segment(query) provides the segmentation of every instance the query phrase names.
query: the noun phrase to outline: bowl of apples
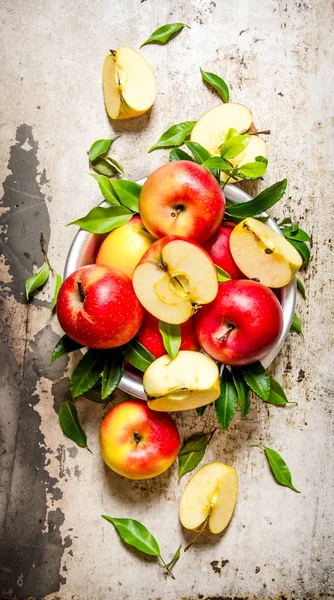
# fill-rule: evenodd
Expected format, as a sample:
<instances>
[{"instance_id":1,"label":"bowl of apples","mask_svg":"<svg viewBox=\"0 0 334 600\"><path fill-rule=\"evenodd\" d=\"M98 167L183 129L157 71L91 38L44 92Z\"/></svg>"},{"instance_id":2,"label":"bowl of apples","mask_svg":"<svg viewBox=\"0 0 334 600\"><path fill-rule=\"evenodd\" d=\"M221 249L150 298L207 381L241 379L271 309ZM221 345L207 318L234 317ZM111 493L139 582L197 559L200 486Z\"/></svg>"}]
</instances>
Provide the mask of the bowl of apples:
<instances>
[{"instance_id":1,"label":"bowl of apples","mask_svg":"<svg viewBox=\"0 0 334 600\"><path fill-rule=\"evenodd\" d=\"M124 373L118 387L136 398L148 400L149 406L158 411L184 410L201 407L214 401L220 394L219 364L241 367L259 361L267 368L281 348L289 331L295 310L296 294L295 274L301 264L299 254L284 238L275 222L266 213L231 222L225 212L226 205L248 202L252 198L242 190L232 185L225 185L224 191L210 171L195 163L181 160L163 165L148 177L137 182L142 186L139 198L139 214L107 234L95 234L81 229L75 237L68 254L64 274L67 281L87 265L109 266L126 275L127 281L119 284L120 295L116 302L112 316L104 314L103 303L96 309L96 315L87 318L97 326L91 338L107 336L111 320L118 323L112 334L123 344L126 331L127 340L136 339L155 359L143 374L126 362ZM76 339L66 328L66 318L62 316L62 307L65 303L61 297L58 301L58 318L65 332ZM86 300L80 277L76 284L77 302ZM166 353L166 339L171 347L176 336L180 337L175 355ZM113 347L118 344L99 346L77 339L83 346L104 348ZM89 329L89 324L82 321L81 330ZM133 291L129 291L129 279ZM108 293L113 294L112 286Z\"/></svg>"}]
</instances>

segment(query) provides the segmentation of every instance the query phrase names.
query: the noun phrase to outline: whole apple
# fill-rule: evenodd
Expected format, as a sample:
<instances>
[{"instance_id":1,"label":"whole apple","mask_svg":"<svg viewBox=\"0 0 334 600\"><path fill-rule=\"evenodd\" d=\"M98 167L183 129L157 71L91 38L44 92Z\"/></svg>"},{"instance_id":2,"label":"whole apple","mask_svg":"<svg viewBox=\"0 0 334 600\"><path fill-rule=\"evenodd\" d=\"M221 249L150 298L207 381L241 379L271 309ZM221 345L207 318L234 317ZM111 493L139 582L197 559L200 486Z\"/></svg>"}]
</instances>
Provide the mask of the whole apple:
<instances>
[{"instance_id":1,"label":"whole apple","mask_svg":"<svg viewBox=\"0 0 334 600\"><path fill-rule=\"evenodd\" d=\"M57 316L61 327L68 336L79 343L90 348L104 349L117 347L127 343L135 336L141 324L143 316L143 310L133 290L131 279L120 271L109 266L89 265L81 268L72 273L63 283L59 291L57 303Z\"/></svg>"},{"instance_id":2,"label":"whole apple","mask_svg":"<svg viewBox=\"0 0 334 600\"><path fill-rule=\"evenodd\" d=\"M198 343L204 351L216 360L225 364L237 366L250 364L262 359L271 346L281 334L283 323L282 309L276 296L271 290L262 284L251 280L230 280L219 285L218 293L214 301L209 305L202 307L195 318L195 331Z\"/></svg>"},{"instance_id":3,"label":"whole apple","mask_svg":"<svg viewBox=\"0 0 334 600\"><path fill-rule=\"evenodd\" d=\"M151 410L146 402L134 399L117 404L104 418L100 430L100 445L103 458L107 465L117 473L130 479L145 479L154 477L166 471L177 457L180 447L180 440L178 430L171 416L166 413L161 413Z\"/></svg>"},{"instance_id":4,"label":"whole apple","mask_svg":"<svg viewBox=\"0 0 334 600\"><path fill-rule=\"evenodd\" d=\"M203 246L210 256L213 262L220 267L230 275L232 279L242 279L245 277L236 264L231 253L229 243L231 233L235 226L235 224L231 222L225 222L225 220L213 236L203 244Z\"/></svg>"},{"instance_id":5,"label":"whole apple","mask_svg":"<svg viewBox=\"0 0 334 600\"><path fill-rule=\"evenodd\" d=\"M135 338L150 352L157 358L158 358L166 354L166 350L163 343L163 339L159 329L159 320L147 311L145 310L142 324ZM194 327L194 319L192 317L185 322L181 324L181 341L180 350L191 350L195 351L199 349L195 336Z\"/></svg>"},{"instance_id":6,"label":"whole apple","mask_svg":"<svg viewBox=\"0 0 334 600\"><path fill-rule=\"evenodd\" d=\"M198 242L203 242L212 236L218 228L223 218L225 210L225 197L218 183L212 174L202 166L190 161L177 161L168 163L155 170L148 178L141 191L139 199L139 205L140 215L146 228L154 237L158 238L169 235L189 237Z\"/></svg>"}]
</instances>

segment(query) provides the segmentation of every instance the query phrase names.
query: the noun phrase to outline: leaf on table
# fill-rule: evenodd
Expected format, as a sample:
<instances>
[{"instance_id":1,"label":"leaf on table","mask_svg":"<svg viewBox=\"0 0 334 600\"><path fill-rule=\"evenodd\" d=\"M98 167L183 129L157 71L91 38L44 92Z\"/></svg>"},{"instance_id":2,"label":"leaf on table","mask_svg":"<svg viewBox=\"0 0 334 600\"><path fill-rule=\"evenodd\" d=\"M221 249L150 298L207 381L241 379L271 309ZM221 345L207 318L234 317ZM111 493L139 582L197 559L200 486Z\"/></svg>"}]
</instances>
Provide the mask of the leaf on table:
<instances>
[{"instance_id":1,"label":"leaf on table","mask_svg":"<svg viewBox=\"0 0 334 600\"><path fill-rule=\"evenodd\" d=\"M215 406L216 416L220 426L223 430L227 429L236 411L238 401L238 397L232 376L228 369L225 366L221 381L221 392L219 398L215 402Z\"/></svg>"},{"instance_id":2,"label":"leaf on table","mask_svg":"<svg viewBox=\"0 0 334 600\"><path fill-rule=\"evenodd\" d=\"M178 470L179 474L179 481L182 476L196 468L203 458L206 449L213 436L214 430L213 432L207 433L198 433L185 440L179 452L178 458L179 464Z\"/></svg>"},{"instance_id":3,"label":"leaf on table","mask_svg":"<svg viewBox=\"0 0 334 600\"><path fill-rule=\"evenodd\" d=\"M296 278L297 288L298 290L301 294L304 299L306 298L306 291L303 283L297 276Z\"/></svg>"},{"instance_id":4,"label":"leaf on table","mask_svg":"<svg viewBox=\"0 0 334 600\"><path fill-rule=\"evenodd\" d=\"M119 135L115 137L110 139L104 139L96 140L91 146L88 152L89 160L92 162L97 159L97 158L106 154L109 150L112 143L119 137Z\"/></svg>"},{"instance_id":5,"label":"leaf on table","mask_svg":"<svg viewBox=\"0 0 334 600\"><path fill-rule=\"evenodd\" d=\"M180 544L178 548L173 556L173 557L169 563L167 564L167 568L172 569L173 567L179 559L180 557L180 553L182 546L182 544Z\"/></svg>"},{"instance_id":6,"label":"leaf on table","mask_svg":"<svg viewBox=\"0 0 334 600\"><path fill-rule=\"evenodd\" d=\"M271 404L276 405L285 405L289 403L289 402L284 391L282 387L276 380L271 377L270 378L270 392L268 398L264 401Z\"/></svg>"},{"instance_id":7,"label":"leaf on table","mask_svg":"<svg viewBox=\"0 0 334 600\"><path fill-rule=\"evenodd\" d=\"M138 202L142 186L134 182L125 180L114 180L110 182L110 183L116 196L121 204L130 210L136 213L140 212L139 211Z\"/></svg>"},{"instance_id":8,"label":"leaf on table","mask_svg":"<svg viewBox=\"0 0 334 600\"><path fill-rule=\"evenodd\" d=\"M117 176L119 172L114 165L110 163L109 159L101 158L99 158L92 162L91 161L91 165L94 170L101 175L105 176L109 178ZM111 203L116 204L116 200L115 200Z\"/></svg>"},{"instance_id":9,"label":"leaf on table","mask_svg":"<svg viewBox=\"0 0 334 600\"><path fill-rule=\"evenodd\" d=\"M29 295L34 291L38 289L44 285L47 281L49 277L49 271L50 273L49 267L47 262L45 261L42 267L33 275L27 278L25 282L26 299L29 300Z\"/></svg>"},{"instance_id":10,"label":"leaf on table","mask_svg":"<svg viewBox=\"0 0 334 600\"><path fill-rule=\"evenodd\" d=\"M118 533L123 541L148 555L157 557L161 556L160 549L158 543L154 537L145 526L138 521L133 519L119 518L113 518L106 515L102 515L103 518L113 524Z\"/></svg>"},{"instance_id":11,"label":"leaf on table","mask_svg":"<svg viewBox=\"0 0 334 600\"><path fill-rule=\"evenodd\" d=\"M66 225L76 225L82 229L90 232L91 233L98 233L100 234L109 232L118 227L128 222L132 218L133 213L124 207L119 205L115 206L107 207L95 207L85 216Z\"/></svg>"},{"instance_id":12,"label":"leaf on table","mask_svg":"<svg viewBox=\"0 0 334 600\"><path fill-rule=\"evenodd\" d=\"M288 240L295 248L298 251L302 258L303 262L306 267L309 263L310 259L310 250L306 243L304 242L295 240L290 237Z\"/></svg>"},{"instance_id":13,"label":"leaf on table","mask_svg":"<svg viewBox=\"0 0 334 600\"><path fill-rule=\"evenodd\" d=\"M264 446L264 450L269 463L270 467L275 479L280 485L288 487L296 493L301 493L292 485L292 478L291 473L287 465L284 460L279 453L272 449Z\"/></svg>"},{"instance_id":14,"label":"leaf on table","mask_svg":"<svg viewBox=\"0 0 334 600\"><path fill-rule=\"evenodd\" d=\"M210 72L206 72L200 68L201 73L203 81L209 84L218 94L222 99L224 103L229 103L229 90L227 85L224 80L220 77Z\"/></svg>"},{"instance_id":15,"label":"leaf on table","mask_svg":"<svg viewBox=\"0 0 334 600\"><path fill-rule=\"evenodd\" d=\"M115 194L112 186L111 181L107 176L95 173L89 173L98 183L101 192L106 201L112 205L119 205L119 201L116 194Z\"/></svg>"},{"instance_id":16,"label":"leaf on table","mask_svg":"<svg viewBox=\"0 0 334 600\"><path fill-rule=\"evenodd\" d=\"M63 432L66 436L74 442L80 447L85 448L87 447L87 437L85 433L80 424L78 415L76 407L72 401L65 401L60 407L58 416L60 425Z\"/></svg>"},{"instance_id":17,"label":"leaf on table","mask_svg":"<svg viewBox=\"0 0 334 600\"><path fill-rule=\"evenodd\" d=\"M290 328L290 333L296 332L297 333L302 335L302 327L301 322L297 314L295 312L294 314Z\"/></svg>"},{"instance_id":18,"label":"leaf on table","mask_svg":"<svg viewBox=\"0 0 334 600\"><path fill-rule=\"evenodd\" d=\"M73 398L75 398L83 394L95 386L104 368L105 352L90 348L77 365L72 374L70 384L70 388Z\"/></svg>"},{"instance_id":19,"label":"leaf on table","mask_svg":"<svg viewBox=\"0 0 334 600\"><path fill-rule=\"evenodd\" d=\"M112 165L110 166L116 167L118 171L119 171L123 174L124 174L124 170L123 166L114 158L109 156L105 159Z\"/></svg>"},{"instance_id":20,"label":"leaf on table","mask_svg":"<svg viewBox=\"0 0 334 600\"><path fill-rule=\"evenodd\" d=\"M153 354L151 354L138 340L134 339L129 342L129 343L122 347L122 351L124 355L130 363L136 368L143 372L145 372L149 365L156 360Z\"/></svg>"},{"instance_id":21,"label":"leaf on table","mask_svg":"<svg viewBox=\"0 0 334 600\"><path fill-rule=\"evenodd\" d=\"M79 349L84 346L73 340L65 334L58 341L52 352L51 363L52 363L57 359Z\"/></svg>"},{"instance_id":22,"label":"leaf on table","mask_svg":"<svg viewBox=\"0 0 334 600\"><path fill-rule=\"evenodd\" d=\"M159 139L157 143L152 146L148 152L150 152L156 149L161 148L176 147L182 145L187 137L189 136L193 128L197 121L187 121L171 126Z\"/></svg>"},{"instance_id":23,"label":"leaf on table","mask_svg":"<svg viewBox=\"0 0 334 600\"><path fill-rule=\"evenodd\" d=\"M103 369L102 380L101 399L104 400L116 389L123 375L124 371L124 359L123 355L119 349L112 350L106 351L106 357Z\"/></svg>"},{"instance_id":24,"label":"leaf on table","mask_svg":"<svg viewBox=\"0 0 334 600\"><path fill-rule=\"evenodd\" d=\"M170 23L172 24L167 24L160 27L153 32L150 36L140 47L141 48L146 45L151 44L159 44L163 45L167 43L170 39L178 33L185 27L190 28L190 26L182 23Z\"/></svg>"},{"instance_id":25,"label":"leaf on table","mask_svg":"<svg viewBox=\"0 0 334 600\"><path fill-rule=\"evenodd\" d=\"M55 285L53 298L50 310L52 312L56 306L58 297L59 290L62 284L62 277L60 274L56 273L55 274Z\"/></svg>"},{"instance_id":26,"label":"leaf on table","mask_svg":"<svg viewBox=\"0 0 334 600\"><path fill-rule=\"evenodd\" d=\"M250 409L250 401L249 392L250 388L245 381L242 375L240 368L236 367L232 367L231 372L232 370L232 375L236 390L237 390L238 400L241 412L242 419L249 413Z\"/></svg>"},{"instance_id":27,"label":"leaf on table","mask_svg":"<svg viewBox=\"0 0 334 600\"><path fill-rule=\"evenodd\" d=\"M255 394L257 394L262 400L266 400L269 398L270 390L270 379L265 369L259 361L241 368L242 375L247 384Z\"/></svg>"},{"instance_id":28,"label":"leaf on table","mask_svg":"<svg viewBox=\"0 0 334 600\"><path fill-rule=\"evenodd\" d=\"M281 199L286 189L287 183L287 179L284 179L263 190L260 194L253 199L246 202L230 205L226 207L226 214L232 216L244 218L257 215L265 211L271 207Z\"/></svg>"},{"instance_id":29,"label":"leaf on table","mask_svg":"<svg viewBox=\"0 0 334 600\"><path fill-rule=\"evenodd\" d=\"M288 227L281 228L283 234L286 239L291 240L297 241L310 242L310 236L296 224L294 224Z\"/></svg>"},{"instance_id":30,"label":"leaf on table","mask_svg":"<svg viewBox=\"0 0 334 600\"><path fill-rule=\"evenodd\" d=\"M181 329L180 325L176 324L170 324L159 320L159 330L162 336L164 346L166 351L172 360L174 359L178 353L180 348L182 338L181 333Z\"/></svg>"}]
</instances>

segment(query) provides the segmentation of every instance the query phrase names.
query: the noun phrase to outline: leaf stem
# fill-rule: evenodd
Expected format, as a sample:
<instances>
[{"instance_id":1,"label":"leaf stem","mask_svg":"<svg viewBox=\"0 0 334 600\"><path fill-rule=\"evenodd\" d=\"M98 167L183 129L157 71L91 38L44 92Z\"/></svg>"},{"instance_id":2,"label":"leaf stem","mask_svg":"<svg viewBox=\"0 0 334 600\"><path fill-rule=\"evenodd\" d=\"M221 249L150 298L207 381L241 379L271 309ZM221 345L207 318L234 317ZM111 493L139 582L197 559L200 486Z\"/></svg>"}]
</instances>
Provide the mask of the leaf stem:
<instances>
[{"instance_id":1,"label":"leaf stem","mask_svg":"<svg viewBox=\"0 0 334 600\"><path fill-rule=\"evenodd\" d=\"M188 551L188 550L197 540L203 533L205 531L208 521L209 521L210 513L206 519L203 524L201 528L191 542L184 548L184 552Z\"/></svg>"},{"instance_id":2,"label":"leaf stem","mask_svg":"<svg viewBox=\"0 0 334 600\"><path fill-rule=\"evenodd\" d=\"M50 263L45 246L45 241L46 243L45 237L43 232L40 232L40 243L42 252L44 256L44 260L48 265L50 269L53 276L55 275L55 272L53 268Z\"/></svg>"},{"instance_id":3,"label":"leaf stem","mask_svg":"<svg viewBox=\"0 0 334 600\"><path fill-rule=\"evenodd\" d=\"M158 561L160 559L162 563L162 565L158 565L165 569L170 576L175 580L175 577L169 567L169 564L166 564L164 560L161 555L158 557Z\"/></svg>"}]
</instances>

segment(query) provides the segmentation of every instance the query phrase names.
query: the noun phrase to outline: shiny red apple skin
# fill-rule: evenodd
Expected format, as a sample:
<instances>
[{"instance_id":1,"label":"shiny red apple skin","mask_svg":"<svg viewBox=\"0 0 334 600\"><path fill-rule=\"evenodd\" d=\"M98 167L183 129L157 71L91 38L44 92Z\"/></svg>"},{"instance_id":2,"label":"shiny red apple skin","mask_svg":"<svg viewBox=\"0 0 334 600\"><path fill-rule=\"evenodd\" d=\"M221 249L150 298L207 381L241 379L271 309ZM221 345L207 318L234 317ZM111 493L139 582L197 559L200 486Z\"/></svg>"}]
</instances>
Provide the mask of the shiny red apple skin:
<instances>
[{"instance_id":1,"label":"shiny red apple skin","mask_svg":"<svg viewBox=\"0 0 334 600\"><path fill-rule=\"evenodd\" d=\"M136 334L141 324L144 312L134 292L131 279L119 270L109 266L89 265L77 270L67 277L60 288L57 303L57 316L61 327L68 336L79 343L90 348L105 349L117 347L129 342Z\"/></svg>"},{"instance_id":2,"label":"shiny red apple skin","mask_svg":"<svg viewBox=\"0 0 334 600\"><path fill-rule=\"evenodd\" d=\"M166 354L166 350L163 343L163 339L159 329L159 320L155 317L145 310L142 324L136 336L136 338L156 359ZM200 349L195 338L194 325L194 317L192 317L180 325L181 329L181 343L180 350L191 350L195 351Z\"/></svg>"},{"instance_id":3,"label":"shiny red apple skin","mask_svg":"<svg viewBox=\"0 0 334 600\"><path fill-rule=\"evenodd\" d=\"M230 275L232 279L244 279L245 277L236 264L230 251L229 242L231 233L235 226L235 223L224 221L214 235L208 240L204 242L203 246L210 256L213 262L220 267Z\"/></svg>"},{"instance_id":4,"label":"shiny red apple skin","mask_svg":"<svg viewBox=\"0 0 334 600\"><path fill-rule=\"evenodd\" d=\"M180 439L178 430L171 416L167 413L154 411L148 407L147 402L132 399L131 400L119 403L106 415L102 422L99 436L102 455L106 463L112 470L125 477L137 480L151 478L159 475L169 468L176 458L180 448Z\"/></svg>"},{"instance_id":5,"label":"shiny red apple skin","mask_svg":"<svg viewBox=\"0 0 334 600\"><path fill-rule=\"evenodd\" d=\"M172 235L187 237L201 243L211 237L218 228L223 218L226 204L224 195L219 184L211 173L202 166L190 161L176 161L165 164L154 171L148 178L141 191L139 199L139 209L141 218L147 230L156 238Z\"/></svg>"},{"instance_id":6,"label":"shiny red apple skin","mask_svg":"<svg viewBox=\"0 0 334 600\"><path fill-rule=\"evenodd\" d=\"M281 306L275 294L268 288L260 283L245 279L243 280L232 280L219 284L218 294L213 302L201 308L195 317L195 331L197 340L202 349L214 359L225 364L236 366L246 365L262 359L281 334L283 325L283 318ZM235 327L228 333L229 326Z\"/></svg>"}]
</instances>

